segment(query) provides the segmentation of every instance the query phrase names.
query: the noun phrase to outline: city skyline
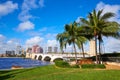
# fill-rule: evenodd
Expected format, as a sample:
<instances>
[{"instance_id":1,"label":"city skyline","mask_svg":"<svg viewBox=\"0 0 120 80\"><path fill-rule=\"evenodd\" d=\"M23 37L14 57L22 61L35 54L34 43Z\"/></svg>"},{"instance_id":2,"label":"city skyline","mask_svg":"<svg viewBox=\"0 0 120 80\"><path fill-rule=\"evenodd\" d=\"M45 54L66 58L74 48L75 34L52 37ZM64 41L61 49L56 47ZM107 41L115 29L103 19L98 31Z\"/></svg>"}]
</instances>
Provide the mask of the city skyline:
<instances>
[{"instance_id":1,"label":"city skyline","mask_svg":"<svg viewBox=\"0 0 120 80\"><path fill-rule=\"evenodd\" d=\"M100 9L104 9L104 12L108 12L111 11L115 13L117 15L113 18L109 20L113 21L112 20L119 22L117 23L120 23L120 1L118 0L90 0L88 1L78 0L36 0L0 0L0 49L4 48L5 46L5 49L12 48L10 49L15 49L16 46L19 45L23 46L24 48L38 44L43 47L50 46L59 46L58 42L56 40L56 35L64 31L64 25L67 24L71 23L74 21L75 21L79 22L79 18L82 17L86 18L88 13L92 11L94 9L98 10ZM120 39L117 40L113 38L105 38L104 36L104 43L105 51L108 52L112 52L117 51L115 52L120 52ZM89 49L89 44L86 44L85 47L86 51L90 50ZM71 51L72 46L68 46L66 51Z\"/></svg>"}]
</instances>

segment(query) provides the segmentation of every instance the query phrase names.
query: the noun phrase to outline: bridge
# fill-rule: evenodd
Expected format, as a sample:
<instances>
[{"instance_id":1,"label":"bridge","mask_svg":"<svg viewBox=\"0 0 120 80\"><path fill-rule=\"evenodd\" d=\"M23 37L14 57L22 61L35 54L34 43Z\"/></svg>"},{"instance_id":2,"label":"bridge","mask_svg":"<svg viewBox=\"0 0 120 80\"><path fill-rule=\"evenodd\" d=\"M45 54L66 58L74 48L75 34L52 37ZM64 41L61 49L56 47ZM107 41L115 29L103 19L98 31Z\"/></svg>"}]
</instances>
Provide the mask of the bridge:
<instances>
[{"instance_id":1,"label":"bridge","mask_svg":"<svg viewBox=\"0 0 120 80\"><path fill-rule=\"evenodd\" d=\"M75 54L52 54L48 53L50 54L46 53L47 54L39 53L26 53L26 58L36 59L37 60L48 61L52 61L52 62L57 59L62 59L60 60L67 59L71 59L75 58ZM77 54L77 58L79 59L83 57L83 55L81 54ZM90 55L85 55L85 57L90 57Z\"/></svg>"}]
</instances>

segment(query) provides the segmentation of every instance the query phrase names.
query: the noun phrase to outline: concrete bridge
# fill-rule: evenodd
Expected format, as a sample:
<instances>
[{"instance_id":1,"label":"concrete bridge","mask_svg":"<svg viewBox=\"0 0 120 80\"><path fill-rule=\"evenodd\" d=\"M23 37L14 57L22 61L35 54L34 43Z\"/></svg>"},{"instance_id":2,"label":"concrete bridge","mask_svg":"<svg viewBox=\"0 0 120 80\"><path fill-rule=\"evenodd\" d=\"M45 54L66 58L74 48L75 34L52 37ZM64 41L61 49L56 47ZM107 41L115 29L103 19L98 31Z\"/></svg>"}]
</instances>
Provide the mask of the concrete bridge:
<instances>
[{"instance_id":1,"label":"concrete bridge","mask_svg":"<svg viewBox=\"0 0 120 80\"><path fill-rule=\"evenodd\" d=\"M75 55L73 54L50 54L36 53L26 53L26 58L29 58L39 60L48 61L52 61L52 62L57 59L62 59L60 60L67 59L75 58ZM83 55L81 54L77 54L77 58L79 59L83 57ZM85 57L91 57L89 55L85 55Z\"/></svg>"}]
</instances>

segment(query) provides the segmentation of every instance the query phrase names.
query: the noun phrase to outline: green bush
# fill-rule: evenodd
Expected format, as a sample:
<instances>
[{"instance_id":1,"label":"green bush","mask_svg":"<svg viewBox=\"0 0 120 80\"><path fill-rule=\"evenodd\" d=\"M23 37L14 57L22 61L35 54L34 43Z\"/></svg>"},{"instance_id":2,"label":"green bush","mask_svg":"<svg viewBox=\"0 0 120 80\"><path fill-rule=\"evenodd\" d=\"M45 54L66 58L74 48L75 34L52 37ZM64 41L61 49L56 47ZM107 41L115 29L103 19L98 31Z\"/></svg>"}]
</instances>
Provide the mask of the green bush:
<instances>
[{"instance_id":1,"label":"green bush","mask_svg":"<svg viewBox=\"0 0 120 80\"><path fill-rule=\"evenodd\" d=\"M63 61L63 59L59 58L55 59L53 62L59 61Z\"/></svg>"},{"instance_id":2,"label":"green bush","mask_svg":"<svg viewBox=\"0 0 120 80\"><path fill-rule=\"evenodd\" d=\"M72 65L71 68L80 68L79 65Z\"/></svg>"},{"instance_id":3,"label":"green bush","mask_svg":"<svg viewBox=\"0 0 120 80\"><path fill-rule=\"evenodd\" d=\"M68 62L62 61L55 61L55 65L59 67L65 68L69 68L70 66Z\"/></svg>"},{"instance_id":4,"label":"green bush","mask_svg":"<svg viewBox=\"0 0 120 80\"><path fill-rule=\"evenodd\" d=\"M101 68L102 69L106 68L104 64L98 64L97 63L96 68Z\"/></svg>"},{"instance_id":5,"label":"green bush","mask_svg":"<svg viewBox=\"0 0 120 80\"><path fill-rule=\"evenodd\" d=\"M99 68L104 69L105 67L105 65L103 64L83 64L82 63L81 68L85 69L86 68L94 69L95 68Z\"/></svg>"}]
</instances>

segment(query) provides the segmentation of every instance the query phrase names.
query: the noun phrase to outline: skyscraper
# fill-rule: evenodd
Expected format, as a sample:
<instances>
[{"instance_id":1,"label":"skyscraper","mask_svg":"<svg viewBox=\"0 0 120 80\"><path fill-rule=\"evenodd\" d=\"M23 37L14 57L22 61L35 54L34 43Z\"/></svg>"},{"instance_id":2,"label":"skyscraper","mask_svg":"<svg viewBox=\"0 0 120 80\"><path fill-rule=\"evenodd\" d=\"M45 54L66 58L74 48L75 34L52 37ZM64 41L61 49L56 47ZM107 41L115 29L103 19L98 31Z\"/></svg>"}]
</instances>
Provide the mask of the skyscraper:
<instances>
[{"instance_id":1,"label":"skyscraper","mask_svg":"<svg viewBox=\"0 0 120 80\"><path fill-rule=\"evenodd\" d=\"M48 53L51 53L52 51L52 47L50 45L48 48Z\"/></svg>"},{"instance_id":2,"label":"skyscraper","mask_svg":"<svg viewBox=\"0 0 120 80\"><path fill-rule=\"evenodd\" d=\"M16 52L14 53L18 54L21 54L22 50L22 48L19 44L16 48Z\"/></svg>"},{"instance_id":3,"label":"skyscraper","mask_svg":"<svg viewBox=\"0 0 120 80\"><path fill-rule=\"evenodd\" d=\"M43 48L39 47L39 45L34 45L32 48L32 53L43 53Z\"/></svg>"},{"instance_id":4,"label":"skyscraper","mask_svg":"<svg viewBox=\"0 0 120 80\"><path fill-rule=\"evenodd\" d=\"M58 47L54 47L54 52L57 53L57 51Z\"/></svg>"},{"instance_id":5,"label":"skyscraper","mask_svg":"<svg viewBox=\"0 0 120 80\"><path fill-rule=\"evenodd\" d=\"M91 55L95 55L95 40L91 40L90 43L90 49L89 54Z\"/></svg>"}]
</instances>

